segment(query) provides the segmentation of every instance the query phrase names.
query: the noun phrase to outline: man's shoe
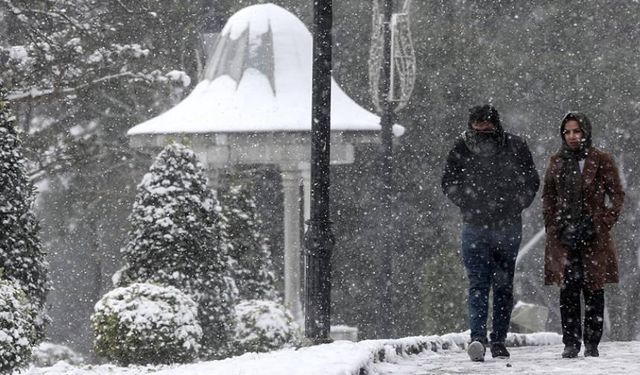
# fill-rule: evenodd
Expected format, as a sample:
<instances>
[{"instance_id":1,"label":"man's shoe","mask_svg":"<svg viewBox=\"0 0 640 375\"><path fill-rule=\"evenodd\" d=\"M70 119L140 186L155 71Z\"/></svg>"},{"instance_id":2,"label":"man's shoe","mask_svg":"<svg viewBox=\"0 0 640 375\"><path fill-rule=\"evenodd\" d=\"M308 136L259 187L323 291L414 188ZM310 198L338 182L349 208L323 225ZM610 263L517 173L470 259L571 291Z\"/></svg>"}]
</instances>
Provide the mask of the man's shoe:
<instances>
[{"instance_id":1,"label":"man's shoe","mask_svg":"<svg viewBox=\"0 0 640 375\"><path fill-rule=\"evenodd\" d=\"M479 341L474 341L469 344L469 345L467 349L467 352L471 360L471 361L478 362L483 362L484 360L485 353L486 349L483 343Z\"/></svg>"},{"instance_id":2,"label":"man's shoe","mask_svg":"<svg viewBox=\"0 0 640 375\"><path fill-rule=\"evenodd\" d=\"M584 355L586 357L599 357L599 352L597 346L598 345L589 344L585 344L585 348Z\"/></svg>"},{"instance_id":3,"label":"man's shoe","mask_svg":"<svg viewBox=\"0 0 640 375\"><path fill-rule=\"evenodd\" d=\"M490 346L490 350L493 358L509 358L510 354L505 345L503 342L492 342Z\"/></svg>"},{"instance_id":4,"label":"man's shoe","mask_svg":"<svg viewBox=\"0 0 640 375\"><path fill-rule=\"evenodd\" d=\"M570 345L565 345L565 347L562 353L562 358L575 358L577 357L579 352L580 352L580 346Z\"/></svg>"}]
</instances>

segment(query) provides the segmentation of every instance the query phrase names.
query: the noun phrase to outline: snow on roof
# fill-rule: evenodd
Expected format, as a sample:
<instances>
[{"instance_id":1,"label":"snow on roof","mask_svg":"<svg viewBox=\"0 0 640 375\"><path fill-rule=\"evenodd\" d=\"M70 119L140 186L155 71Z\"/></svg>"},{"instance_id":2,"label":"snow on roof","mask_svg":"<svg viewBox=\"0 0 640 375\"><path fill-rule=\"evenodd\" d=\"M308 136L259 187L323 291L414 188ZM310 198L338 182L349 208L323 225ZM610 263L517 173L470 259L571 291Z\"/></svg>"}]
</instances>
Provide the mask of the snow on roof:
<instances>
[{"instance_id":1,"label":"snow on roof","mask_svg":"<svg viewBox=\"0 0 640 375\"><path fill-rule=\"evenodd\" d=\"M231 132L306 131L311 129L312 36L304 24L295 16L281 7L271 4L259 4L242 9L230 18L221 33L206 68L204 78L185 99L173 108L162 114L130 129L128 135L145 134ZM331 130L380 131L379 117L361 107L343 92L332 78L331 119ZM400 136L405 129L395 124L394 133Z\"/></svg>"}]
</instances>

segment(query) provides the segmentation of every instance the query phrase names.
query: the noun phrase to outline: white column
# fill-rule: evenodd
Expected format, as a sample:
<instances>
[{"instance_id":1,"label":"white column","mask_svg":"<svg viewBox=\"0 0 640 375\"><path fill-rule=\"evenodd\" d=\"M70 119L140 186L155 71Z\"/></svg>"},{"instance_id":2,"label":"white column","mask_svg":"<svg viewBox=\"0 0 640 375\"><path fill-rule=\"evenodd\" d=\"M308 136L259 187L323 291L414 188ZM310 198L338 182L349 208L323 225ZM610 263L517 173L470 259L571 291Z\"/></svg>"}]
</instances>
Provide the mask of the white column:
<instances>
[{"instance_id":1,"label":"white column","mask_svg":"<svg viewBox=\"0 0 640 375\"><path fill-rule=\"evenodd\" d=\"M310 189L310 179L311 181L310 172L310 166L307 162L306 165L301 165L300 168L301 168L300 172L303 180L304 190L304 215L305 221L309 220L310 216L310 198L311 194ZM305 228L306 231L306 225Z\"/></svg>"},{"instance_id":2,"label":"white column","mask_svg":"<svg viewBox=\"0 0 640 375\"><path fill-rule=\"evenodd\" d=\"M304 322L302 310L300 287L301 283L300 266L302 247L300 240L299 203L299 181L301 177L300 172L295 170L281 170L284 198L284 274L285 304L290 310L296 322Z\"/></svg>"},{"instance_id":3,"label":"white column","mask_svg":"<svg viewBox=\"0 0 640 375\"><path fill-rule=\"evenodd\" d=\"M310 163L302 163L299 165L300 173L303 183L303 191L304 195L302 198L304 199L303 203L304 203L303 209L304 213L304 222L306 223L310 218L310 196L311 198L310 183L311 179L310 174ZM304 253L304 244L303 242L301 255L303 264L300 276L304 286L301 289L302 298L305 298L304 284L306 279L306 259ZM303 305L301 319L299 324L303 331L305 326L304 301L302 301ZM307 225L304 223L304 228L302 228L306 235Z\"/></svg>"},{"instance_id":4,"label":"white column","mask_svg":"<svg viewBox=\"0 0 640 375\"><path fill-rule=\"evenodd\" d=\"M218 167L210 165L206 167L208 182L208 186L212 189L217 191L219 188L220 180L220 171L219 167Z\"/></svg>"}]
</instances>

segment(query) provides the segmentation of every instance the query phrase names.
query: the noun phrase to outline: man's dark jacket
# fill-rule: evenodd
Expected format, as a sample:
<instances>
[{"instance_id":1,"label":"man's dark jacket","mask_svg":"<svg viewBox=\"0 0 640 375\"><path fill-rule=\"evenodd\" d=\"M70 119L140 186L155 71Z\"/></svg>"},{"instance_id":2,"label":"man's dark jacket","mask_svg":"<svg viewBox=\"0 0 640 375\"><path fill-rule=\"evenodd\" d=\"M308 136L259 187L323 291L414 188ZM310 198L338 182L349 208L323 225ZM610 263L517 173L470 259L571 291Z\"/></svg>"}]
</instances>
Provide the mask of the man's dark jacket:
<instances>
[{"instance_id":1,"label":"man's dark jacket","mask_svg":"<svg viewBox=\"0 0 640 375\"><path fill-rule=\"evenodd\" d=\"M463 136L457 138L448 156L442 180L442 189L446 196L461 209L464 223L482 226L497 226L521 223L521 212L531 204L539 187L540 181L530 151L523 138L504 132L504 141L496 154L489 156L482 156L474 153L468 148Z\"/></svg>"}]
</instances>

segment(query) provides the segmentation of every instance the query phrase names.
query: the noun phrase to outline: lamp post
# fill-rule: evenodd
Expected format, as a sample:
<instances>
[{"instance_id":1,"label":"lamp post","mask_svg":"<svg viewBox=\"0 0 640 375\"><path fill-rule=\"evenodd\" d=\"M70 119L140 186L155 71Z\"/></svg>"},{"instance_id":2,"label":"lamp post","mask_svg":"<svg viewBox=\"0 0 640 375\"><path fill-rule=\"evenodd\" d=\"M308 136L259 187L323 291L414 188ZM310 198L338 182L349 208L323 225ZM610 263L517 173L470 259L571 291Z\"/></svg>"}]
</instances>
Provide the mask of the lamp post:
<instances>
[{"instance_id":1,"label":"lamp post","mask_svg":"<svg viewBox=\"0 0 640 375\"><path fill-rule=\"evenodd\" d=\"M310 217L304 243L306 248L305 261L305 335L314 344L329 342L330 324L331 256L335 241L331 229L329 199L330 175L329 167L330 157L330 120L332 52L332 0L314 0L313 39L312 98L311 159L311 190Z\"/></svg>"},{"instance_id":2,"label":"lamp post","mask_svg":"<svg viewBox=\"0 0 640 375\"><path fill-rule=\"evenodd\" d=\"M376 269L378 276L376 280L377 289L381 310L377 312L376 337L391 338L398 332L394 329L397 317L396 310L392 306L396 302L392 285L393 273L393 252L397 247L398 241L395 186L393 175L393 151L392 132L395 114L407 105L414 87L416 71L416 61L411 34L409 15L411 0L404 0L401 12L393 12L394 4L393 0L373 0L372 34L369 64L369 84L373 102L380 116L380 182L378 201L380 211L386 214L379 219L381 229L376 240L378 245Z\"/></svg>"},{"instance_id":3,"label":"lamp post","mask_svg":"<svg viewBox=\"0 0 640 375\"><path fill-rule=\"evenodd\" d=\"M392 289L393 257L391 253L395 247L395 228L392 216L394 212L393 207L393 150L392 146L393 104L390 97L391 79L391 20L393 9L392 0L382 0L382 61L379 87L381 99L381 183L380 200L381 212L387 212L392 214L383 215L381 224L384 229L380 231L381 239L381 250L380 259L382 280L378 281L381 289L381 312L378 326L382 337L389 338L393 337L393 331L395 316L392 306L393 302Z\"/></svg>"}]
</instances>

